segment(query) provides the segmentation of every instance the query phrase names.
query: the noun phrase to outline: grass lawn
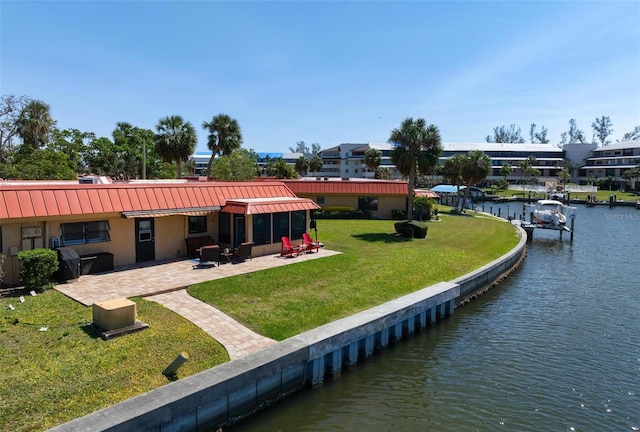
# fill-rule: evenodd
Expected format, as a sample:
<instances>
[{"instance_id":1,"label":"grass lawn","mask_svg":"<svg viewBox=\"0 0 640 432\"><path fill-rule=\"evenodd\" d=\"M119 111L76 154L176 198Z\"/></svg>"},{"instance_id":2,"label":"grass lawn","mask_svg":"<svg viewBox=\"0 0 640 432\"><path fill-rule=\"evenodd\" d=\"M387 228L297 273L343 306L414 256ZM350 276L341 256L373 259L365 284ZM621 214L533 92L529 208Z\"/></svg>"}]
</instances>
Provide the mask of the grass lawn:
<instances>
[{"instance_id":1,"label":"grass lawn","mask_svg":"<svg viewBox=\"0 0 640 432\"><path fill-rule=\"evenodd\" d=\"M331 220L318 220L319 238L328 248L340 251L344 254L222 280L211 281L195 285L188 289L191 295L215 306L257 332L277 340L282 340L318 326L363 310L441 281L448 281L477 268L499 257L514 247L518 241L513 228L506 223L480 217L441 214L442 223L429 223L427 239L409 239L392 235L393 221Z\"/></svg>"},{"instance_id":2,"label":"grass lawn","mask_svg":"<svg viewBox=\"0 0 640 432\"><path fill-rule=\"evenodd\" d=\"M605 190L597 190L596 195L598 201L609 201L609 197L612 195L616 195L617 199L622 201L635 202L639 197L636 193L630 192L613 191ZM487 189L487 194L492 192L501 197L507 197L514 196L520 198L522 197L522 190L515 189L501 190L495 190ZM583 192L571 192L570 196L572 200L575 199L586 200L587 195L593 195L593 193ZM531 193L531 199L546 199L547 195L546 193ZM525 192L525 197L529 198L529 191Z\"/></svg>"},{"instance_id":3,"label":"grass lawn","mask_svg":"<svg viewBox=\"0 0 640 432\"><path fill-rule=\"evenodd\" d=\"M58 292L51 290L33 297L29 295L22 304L17 298L0 298L0 358L3 362L0 377L0 431L41 431L169 383L161 372L183 350L191 356L178 372L179 377L188 376L229 360L226 350L198 327L154 302L133 298L137 304L138 318L150 325L149 329L104 342L86 326L92 319L92 308L83 306ZM8 304L14 305L15 310L9 310ZM44 326L49 328L45 331L39 331Z\"/></svg>"},{"instance_id":4,"label":"grass lawn","mask_svg":"<svg viewBox=\"0 0 640 432\"><path fill-rule=\"evenodd\" d=\"M187 352L190 358L179 371L179 376L184 377L228 361L229 357L223 347L191 323L154 302L136 298L138 319L149 324L149 329L104 342L86 326L92 321L92 309L79 304L56 291L49 291L21 302L16 298L0 298L0 356L3 368L0 378L0 431L37 431L49 428L164 385L169 381L160 373L181 351ZM454 216L441 213L442 223L429 223L427 239L409 239L393 236L393 221L319 220L319 239L329 248L343 252L339 255L245 275L199 284L188 289L191 294L214 305L261 334L280 340L441 281L447 281L479 267L507 252L517 244L516 232L509 224L479 216Z\"/></svg>"}]
</instances>

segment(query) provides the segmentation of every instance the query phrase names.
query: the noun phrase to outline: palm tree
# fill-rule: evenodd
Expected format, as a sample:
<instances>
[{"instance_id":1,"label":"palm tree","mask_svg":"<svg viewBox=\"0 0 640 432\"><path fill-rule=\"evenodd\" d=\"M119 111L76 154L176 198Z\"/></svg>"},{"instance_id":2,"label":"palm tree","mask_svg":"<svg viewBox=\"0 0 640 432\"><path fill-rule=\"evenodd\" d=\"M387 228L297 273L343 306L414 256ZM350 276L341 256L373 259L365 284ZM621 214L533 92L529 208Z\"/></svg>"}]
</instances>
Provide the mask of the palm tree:
<instances>
[{"instance_id":1,"label":"palm tree","mask_svg":"<svg viewBox=\"0 0 640 432\"><path fill-rule=\"evenodd\" d=\"M235 150L240 148L243 141L240 126L236 120L225 114L218 114L212 118L211 122L203 122L202 128L209 131L207 144L209 149L213 152L207 168L207 178L210 178L211 166L212 162L216 155L229 155Z\"/></svg>"},{"instance_id":2,"label":"palm tree","mask_svg":"<svg viewBox=\"0 0 640 432\"><path fill-rule=\"evenodd\" d=\"M306 172L309 170L309 162L304 155L302 155L296 160L295 165L295 169L297 173L301 176Z\"/></svg>"},{"instance_id":3,"label":"palm tree","mask_svg":"<svg viewBox=\"0 0 640 432\"><path fill-rule=\"evenodd\" d=\"M438 158L442 152L441 140L438 128L432 124L428 126L423 118L414 119L409 117L402 122L400 127L392 130L389 141L394 147L391 152L391 159L401 173L409 178L407 209L407 220L411 222L413 214L413 196L415 184L416 173L425 174L429 173L438 162Z\"/></svg>"},{"instance_id":4,"label":"palm tree","mask_svg":"<svg viewBox=\"0 0 640 432\"><path fill-rule=\"evenodd\" d=\"M456 210L462 210L459 199L460 193L460 186L462 179L462 167L464 162L465 156L461 154L457 154L445 160L442 167L442 172L443 178L452 183L455 183L457 187L457 195L458 199L456 203Z\"/></svg>"},{"instance_id":5,"label":"palm tree","mask_svg":"<svg viewBox=\"0 0 640 432\"><path fill-rule=\"evenodd\" d=\"M527 182L528 177L534 177L540 173L537 169L533 168L533 166L537 161L535 156L531 155L526 159L522 160L518 162L517 166L521 173L522 190L523 198L524 203L525 189L525 185Z\"/></svg>"},{"instance_id":6,"label":"palm tree","mask_svg":"<svg viewBox=\"0 0 640 432\"><path fill-rule=\"evenodd\" d=\"M177 177L180 178L182 174L182 162L187 162L191 154L195 151L197 140L195 129L190 122L185 122L181 116L176 115L161 118L155 128L157 132L154 136L155 149L157 154L167 163L176 162L176 167Z\"/></svg>"},{"instance_id":7,"label":"palm tree","mask_svg":"<svg viewBox=\"0 0 640 432\"><path fill-rule=\"evenodd\" d=\"M491 158L481 151L474 150L467 153L463 160L461 171L461 175L462 179L466 184L463 203L467 203L471 186L475 185L486 178L491 173L492 167Z\"/></svg>"},{"instance_id":8,"label":"palm tree","mask_svg":"<svg viewBox=\"0 0 640 432\"><path fill-rule=\"evenodd\" d=\"M313 171L312 172L315 177L316 172L321 171L323 167L323 163L321 157L317 155L313 157L309 163L309 170Z\"/></svg>"},{"instance_id":9,"label":"palm tree","mask_svg":"<svg viewBox=\"0 0 640 432\"><path fill-rule=\"evenodd\" d=\"M364 162L371 172L375 173L377 169L382 163L382 152L379 150L374 148L370 148L364 152Z\"/></svg>"},{"instance_id":10,"label":"palm tree","mask_svg":"<svg viewBox=\"0 0 640 432\"><path fill-rule=\"evenodd\" d=\"M49 135L51 129L55 123L50 114L50 109L49 105L39 100L32 100L23 109L18 119L18 124L17 133L22 138L24 143L29 145L36 150L45 142L45 138Z\"/></svg>"}]
</instances>

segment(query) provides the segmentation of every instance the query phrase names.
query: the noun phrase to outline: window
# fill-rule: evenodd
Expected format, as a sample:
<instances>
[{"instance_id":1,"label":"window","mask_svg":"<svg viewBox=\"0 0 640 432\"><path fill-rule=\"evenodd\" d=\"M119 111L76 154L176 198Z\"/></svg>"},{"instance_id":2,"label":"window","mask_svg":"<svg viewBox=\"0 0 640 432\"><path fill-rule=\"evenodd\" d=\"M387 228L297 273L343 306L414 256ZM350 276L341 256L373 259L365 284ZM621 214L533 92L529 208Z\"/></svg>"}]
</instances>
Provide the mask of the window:
<instances>
[{"instance_id":1,"label":"window","mask_svg":"<svg viewBox=\"0 0 640 432\"><path fill-rule=\"evenodd\" d=\"M231 234L230 230L231 224L231 217L229 213L219 213L219 234L218 232L219 238L219 242L222 244L231 244Z\"/></svg>"},{"instance_id":2,"label":"window","mask_svg":"<svg viewBox=\"0 0 640 432\"><path fill-rule=\"evenodd\" d=\"M93 243L110 241L109 232L109 226L108 221L97 221L93 222L87 222L85 226L86 238L86 243Z\"/></svg>"},{"instance_id":3,"label":"window","mask_svg":"<svg viewBox=\"0 0 640 432\"><path fill-rule=\"evenodd\" d=\"M302 234L306 232L307 225L306 220L306 211L296 211L291 213L291 239L296 240L302 238Z\"/></svg>"},{"instance_id":4,"label":"window","mask_svg":"<svg viewBox=\"0 0 640 432\"><path fill-rule=\"evenodd\" d=\"M61 224L61 242L62 246L76 245L81 244L103 242L110 241L109 231L110 229L108 221L94 221L92 222L87 222L69 223Z\"/></svg>"},{"instance_id":5,"label":"window","mask_svg":"<svg viewBox=\"0 0 640 432\"><path fill-rule=\"evenodd\" d=\"M358 197L358 210L378 211L378 198L376 197Z\"/></svg>"},{"instance_id":6,"label":"window","mask_svg":"<svg viewBox=\"0 0 640 432\"><path fill-rule=\"evenodd\" d=\"M189 234L203 233L207 232L207 216L189 216Z\"/></svg>"},{"instance_id":7,"label":"window","mask_svg":"<svg viewBox=\"0 0 640 432\"><path fill-rule=\"evenodd\" d=\"M325 203L325 201L324 197L317 197L316 199L316 203L321 205Z\"/></svg>"},{"instance_id":8,"label":"window","mask_svg":"<svg viewBox=\"0 0 640 432\"><path fill-rule=\"evenodd\" d=\"M273 213L273 235L275 239L280 240L282 236L289 236L289 215L288 211L283 213Z\"/></svg>"},{"instance_id":9,"label":"window","mask_svg":"<svg viewBox=\"0 0 640 432\"><path fill-rule=\"evenodd\" d=\"M255 245L259 245L268 244L272 243L271 238L271 214L258 214L253 216L253 240Z\"/></svg>"}]
</instances>

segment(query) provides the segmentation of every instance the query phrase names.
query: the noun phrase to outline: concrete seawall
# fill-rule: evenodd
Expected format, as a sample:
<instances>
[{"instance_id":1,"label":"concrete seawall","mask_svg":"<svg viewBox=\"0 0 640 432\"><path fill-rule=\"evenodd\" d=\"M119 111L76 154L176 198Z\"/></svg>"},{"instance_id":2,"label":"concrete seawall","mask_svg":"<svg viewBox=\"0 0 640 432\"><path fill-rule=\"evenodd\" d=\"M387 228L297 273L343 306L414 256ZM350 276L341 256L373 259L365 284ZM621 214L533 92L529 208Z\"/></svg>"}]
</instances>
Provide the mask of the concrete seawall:
<instances>
[{"instance_id":1,"label":"concrete seawall","mask_svg":"<svg viewBox=\"0 0 640 432\"><path fill-rule=\"evenodd\" d=\"M306 332L259 351L169 384L149 392L51 429L50 431L148 431L161 432L211 430L233 423L295 392L323 381L325 377L340 374L343 368L357 364L358 360L371 355L391 343L407 337L420 329L425 328L454 313L454 308L479 292L484 291L518 265L526 251L526 235L520 227L520 243L507 254L475 271L449 282L442 282L378 306Z\"/></svg>"}]
</instances>

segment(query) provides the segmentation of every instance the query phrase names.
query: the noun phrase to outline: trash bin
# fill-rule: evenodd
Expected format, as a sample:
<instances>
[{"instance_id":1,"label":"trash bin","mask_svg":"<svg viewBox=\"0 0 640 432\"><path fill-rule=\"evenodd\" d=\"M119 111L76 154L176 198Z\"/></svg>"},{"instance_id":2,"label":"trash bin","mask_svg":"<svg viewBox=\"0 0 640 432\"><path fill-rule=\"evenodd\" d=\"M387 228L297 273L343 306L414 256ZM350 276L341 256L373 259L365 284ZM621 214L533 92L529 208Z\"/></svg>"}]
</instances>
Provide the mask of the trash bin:
<instances>
[{"instance_id":1,"label":"trash bin","mask_svg":"<svg viewBox=\"0 0 640 432\"><path fill-rule=\"evenodd\" d=\"M66 281L78 279L80 275L80 257L76 251L67 247L61 247L56 249L58 255L59 267L56 276L58 280L67 282Z\"/></svg>"}]
</instances>

